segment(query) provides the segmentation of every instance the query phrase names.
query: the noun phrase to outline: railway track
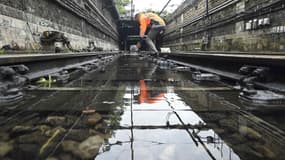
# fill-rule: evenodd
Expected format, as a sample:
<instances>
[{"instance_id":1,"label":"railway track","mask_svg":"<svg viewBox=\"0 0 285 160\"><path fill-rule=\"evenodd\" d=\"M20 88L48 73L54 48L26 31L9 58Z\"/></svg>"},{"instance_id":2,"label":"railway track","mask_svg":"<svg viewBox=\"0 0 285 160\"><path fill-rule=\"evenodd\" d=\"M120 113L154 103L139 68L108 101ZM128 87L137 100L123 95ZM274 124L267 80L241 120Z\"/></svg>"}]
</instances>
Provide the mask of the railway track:
<instances>
[{"instance_id":1,"label":"railway track","mask_svg":"<svg viewBox=\"0 0 285 160\"><path fill-rule=\"evenodd\" d=\"M1 62L9 66L25 65L32 69L22 76L30 77L33 87L22 89L26 94L22 100L13 105L3 105L0 113L1 123L1 134L9 134L9 139L16 143L11 145L13 149L5 157L13 157L13 153L20 151L23 156L33 159L44 159L48 157L60 157L62 152L78 158L90 159L96 157L106 159L106 152L116 156L117 151L112 148L122 149L125 144L134 158L144 144L161 149L174 143L186 147L198 149L201 157L205 156L209 159L219 159L230 151L229 158L240 157L240 159L255 158L262 155L268 159L278 159L282 154L282 146L285 139L284 128L264 119L247 109L237 100L239 91L219 80L210 82L195 81L191 75L195 67L173 60L145 55L118 53L110 53L69 54L33 55L23 55L19 58L11 55L2 58ZM77 69L85 71L74 78L60 84L54 83L43 84L36 81L40 78L66 70L69 75ZM102 149L93 150L91 155L85 154L84 150L67 148L69 144L85 145L85 141L91 144L94 137L97 141L92 145ZM21 145L30 146L29 142L38 147L32 154L29 148L25 149ZM147 87L148 97L142 97L144 82ZM36 69L47 64L52 64L42 70ZM171 140L162 138L166 135L171 136ZM248 149L244 150L239 147L241 144ZM108 146L112 149L108 152L104 151ZM103 68L92 66L99 63ZM149 134L158 136L150 139ZM14 58L14 61L3 61ZM51 66L57 69L51 71ZM106 143L100 138L104 137ZM126 156L124 152L119 152ZM270 146L276 146L269 149Z\"/></svg>"},{"instance_id":2,"label":"railway track","mask_svg":"<svg viewBox=\"0 0 285 160\"><path fill-rule=\"evenodd\" d=\"M91 70L73 80L63 84L52 84L45 86L34 82L31 84L39 86L25 90L27 96L20 102L11 106L1 106L0 118L1 122L1 135L8 134L8 141L13 141L11 150L4 156L12 158L17 154L32 159L44 159L48 157L61 157L63 153L75 158L95 159L106 159L110 155L114 157L122 156L128 159L139 156L142 148L146 155L152 155L149 147L156 148L154 153L161 153L166 149L174 145L184 147L179 149L179 155L188 155L189 149L200 151L198 156L207 159L220 159L226 155L231 159L253 159L261 156L274 160L283 156L284 129L282 125L277 125L272 121L255 114L255 111L248 111L238 100L238 90L218 81L206 82L194 80L191 76L191 71L185 70L175 70L177 66L167 67L160 65L162 59L147 56L118 54L104 54L100 56L95 56L94 60L103 60L111 56L113 60L106 63L104 71L96 69ZM86 145L86 149L98 148L87 154L80 148L69 148L69 145L78 146ZM57 62L57 58L64 55L58 55L46 61ZM71 59L81 59L76 55L69 55ZM30 58L28 63L25 59L25 64L34 63ZM271 118L275 117L268 112L265 114ZM32 151L31 146L38 148ZM125 149L128 153L120 151ZM183 148L188 148L185 153ZM44 64L44 58L40 63ZM144 97L146 91L148 96ZM91 143L92 147L86 144Z\"/></svg>"}]
</instances>

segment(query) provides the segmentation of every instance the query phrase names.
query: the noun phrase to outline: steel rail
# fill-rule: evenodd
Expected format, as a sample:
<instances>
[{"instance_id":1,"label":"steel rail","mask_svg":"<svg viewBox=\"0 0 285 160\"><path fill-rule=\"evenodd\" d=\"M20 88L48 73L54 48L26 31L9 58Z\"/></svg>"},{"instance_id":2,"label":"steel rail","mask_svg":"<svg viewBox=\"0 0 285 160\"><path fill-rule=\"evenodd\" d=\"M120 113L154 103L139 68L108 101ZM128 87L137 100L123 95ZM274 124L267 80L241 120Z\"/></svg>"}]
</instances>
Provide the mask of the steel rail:
<instances>
[{"instance_id":1,"label":"steel rail","mask_svg":"<svg viewBox=\"0 0 285 160\"><path fill-rule=\"evenodd\" d=\"M98 60L102 60L102 63L105 63L105 58L107 58L111 56L115 58L120 55L120 52L95 52L91 53L75 53L53 54L44 54L22 55L10 55L0 56L0 66L7 66L20 65L24 65L29 68L29 71L25 74L23 76L30 80L32 80L49 75L56 73L58 73L65 70L80 69L81 66L98 63L98 65L100 65ZM101 66L97 66L98 70Z\"/></svg>"},{"instance_id":2,"label":"steel rail","mask_svg":"<svg viewBox=\"0 0 285 160\"><path fill-rule=\"evenodd\" d=\"M247 55L225 54L209 54L203 53L205 54L197 53L179 53L162 53L160 56L167 58L171 62L176 63L176 64L189 67L193 69L218 75L224 79L229 79L234 81L239 82L247 76L238 73L239 67L234 73L232 70L228 70L224 66L223 69L216 66L205 66L205 64L194 64L188 61L190 58L193 62L193 59L204 60L209 60L213 63L214 62L218 63L220 66L222 62L227 64L231 63L232 67L236 64L236 67L240 66L241 67L246 64L249 65L262 66L266 66L278 70L278 74L285 66L285 56L279 55ZM269 82L257 82L259 81L254 82L254 85L260 88L283 93L285 92L285 85L281 78L279 81ZM270 76L273 76L277 73L274 73Z\"/></svg>"},{"instance_id":3,"label":"steel rail","mask_svg":"<svg viewBox=\"0 0 285 160\"><path fill-rule=\"evenodd\" d=\"M95 56L100 57L98 56L113 55L117 55L121 53L119 52L106 51L102 52L79 52L61 53L56 53L40 54L34 53L36 54L17 54L1 55L0 58L0 66L16 64L21 64L26 63L43 61L56 60L62 59L75 58L90 57Z\"/></svg>"}]
</instances>

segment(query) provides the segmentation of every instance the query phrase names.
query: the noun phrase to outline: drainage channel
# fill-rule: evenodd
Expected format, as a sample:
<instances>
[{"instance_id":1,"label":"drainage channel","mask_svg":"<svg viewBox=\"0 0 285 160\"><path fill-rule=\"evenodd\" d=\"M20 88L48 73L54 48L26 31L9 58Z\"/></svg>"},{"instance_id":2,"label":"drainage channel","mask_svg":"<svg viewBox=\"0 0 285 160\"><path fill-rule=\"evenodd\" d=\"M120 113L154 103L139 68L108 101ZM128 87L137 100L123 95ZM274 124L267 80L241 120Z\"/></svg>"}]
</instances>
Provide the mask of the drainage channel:
<instances>
[{"instance_id":1,"label":"drainage channel","mask_svg":"<svg viewBox=\"0 0 285 160\"><path fill-rule=\"evenodd\" d=\"M237 160L270 159L274 160L281 159L285 156L283 150L285 142L284 126L281 125L283 119L272 113L249 111L239 99L240 92L218 80L203 82L194 80L190 71L182 66L168 67L159 64L147 57L135 55L126 55L120 57L109 65L103 70L97 70L91 71L77 79L64 85L49 84L28 89L24 99L16 105L1 107L0 116L0 158L10 160L16 159L61 160L93 159L100 160L118 159L125 160L156 159L160 160L181 159Z\"/></svg>"}]
</instances>

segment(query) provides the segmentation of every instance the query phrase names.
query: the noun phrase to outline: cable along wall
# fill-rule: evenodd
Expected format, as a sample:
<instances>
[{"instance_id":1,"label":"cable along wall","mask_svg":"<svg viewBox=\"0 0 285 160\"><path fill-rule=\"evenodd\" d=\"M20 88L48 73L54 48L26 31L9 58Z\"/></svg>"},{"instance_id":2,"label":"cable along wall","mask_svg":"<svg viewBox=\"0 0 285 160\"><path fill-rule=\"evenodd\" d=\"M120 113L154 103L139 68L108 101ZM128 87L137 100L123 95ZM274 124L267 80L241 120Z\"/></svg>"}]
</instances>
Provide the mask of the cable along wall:
<instances>
[{"instance_id":1,"label":"cable along wall","mask_svg":"<svg viewBox=\"0 0 285 160\"><path fill-rule=\"evenodd\" d=\"M266 0L255 0L251 1L243 0L193 0L191 1L185 1L169 19L167 29L164 38L164 46L173 48L171 50L178 50L191 51L195 50L216 51L241 51L245 52L254 51L261 51L281 52L285 50L284 41L285 25L284 12L285 14L284 4L285 2L280 0L274 0L270 1Z\"/></svg>"},{"instance_id":2,"label":"cable along wall","mask_svg":"<svg viewBox=\"0 0 285 160\"><path fill-rule=\"evenodd\" d=\"M33 45L39 43L41 34L45 31L54 31L52 30L63 32L68 37L75 48L80 49L88 46L88 41L93 41L96 45L108 50L118 48L118 37L117 24L119 17L117 10L112 4L113 0L104 1L90 0L52 0L54 1L46 0L39 1L35 0L22 0L18 1L8 0L4 0L0 2L0 14L1 18L0 23L0 46L8 44L14 41L23 49L33 49Z\"/></svg>"}]
</instances>

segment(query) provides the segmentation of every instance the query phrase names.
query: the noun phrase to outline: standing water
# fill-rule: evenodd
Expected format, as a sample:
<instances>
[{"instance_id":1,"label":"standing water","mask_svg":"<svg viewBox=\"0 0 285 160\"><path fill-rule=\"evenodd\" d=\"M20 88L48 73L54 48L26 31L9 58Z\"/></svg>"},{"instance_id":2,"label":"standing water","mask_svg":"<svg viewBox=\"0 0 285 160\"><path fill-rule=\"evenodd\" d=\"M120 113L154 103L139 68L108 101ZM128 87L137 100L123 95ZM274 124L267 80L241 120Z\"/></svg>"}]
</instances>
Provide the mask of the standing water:
<instances>
[{"instance_id":1,"label":"standing water","mask_svg":"<svg viewBox=\"0 0 285 160\"><path fill-rule=\"evenodd\" d=\"M246 111L246 106L238 101L238 92L219 82L203 83L194 81L189 71L176 70L172 67L163 67L145 57L135 56L121 56L103 71L96 71L85 75L79 79L64 86L54 86L28 91L25 100L16 106L2 107L0 113L1 126L0 133L0 159L9 160L74 160L81 159L112 160L183 160L187 159L220 160L253 160L257 159L272 160L283 159L284 155L283 149L285 140L283 125L277 125L281 118L269 115L250 113ZM265 123L263 116L270 120Z\"/></svg>"}]
</instances>

